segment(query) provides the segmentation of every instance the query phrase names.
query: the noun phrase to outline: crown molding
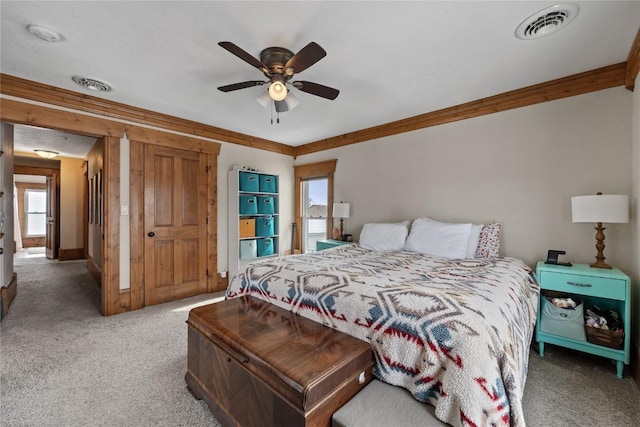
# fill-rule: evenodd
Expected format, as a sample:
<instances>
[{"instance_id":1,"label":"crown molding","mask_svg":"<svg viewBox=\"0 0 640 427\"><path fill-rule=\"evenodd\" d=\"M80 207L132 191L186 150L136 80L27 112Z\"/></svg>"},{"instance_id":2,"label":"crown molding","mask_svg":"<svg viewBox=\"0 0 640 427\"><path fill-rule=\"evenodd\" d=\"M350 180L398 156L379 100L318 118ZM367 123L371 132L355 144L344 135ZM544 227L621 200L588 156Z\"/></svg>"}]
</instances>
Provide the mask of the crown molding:
<instances>
[{"instance_id":1,"label":"crown molding","mask_svg":"<svg viewBox=\"0 0 640 427\"><path fill-rule=\"evenodd\" d=\"M212 139L297 157L304 155L443 124L573 96L624 85L628 89L633 90L633 84L640 69L640 29L630 52L628 61L507 92L497 95L388 123L316 141L296 147L155 112L134 107L0 73L0 93L56 106L74 109L115 119L147 125Z\"/></svg>"},{"instance_id":2,"label":"crown molding","mask_svg":"<svg viewBox=\"0 0 640 427\"><path fill-rule=\"evenodd\" d=\"M542 83L443 109L376 126L317 141L296 147L294 157L349 145L370 140L471 118L535 104L619 86L625 85L626 69L626 63L620 63L601 68Z\"/></svg>"},{"instance_id":3,"label":"crown molding","mask_svg":"<svg viewBox=\"0 0 640 427\"><path fill-rule=\"evenodd\" d=\"M292 156L294 152L294 147L273 141L252 136L148 110L143 109L64 89L5 74L0 74L0 94L11 96L76 110L122 121L145 125L231 143Z\"/></svg>"}]
</instances>

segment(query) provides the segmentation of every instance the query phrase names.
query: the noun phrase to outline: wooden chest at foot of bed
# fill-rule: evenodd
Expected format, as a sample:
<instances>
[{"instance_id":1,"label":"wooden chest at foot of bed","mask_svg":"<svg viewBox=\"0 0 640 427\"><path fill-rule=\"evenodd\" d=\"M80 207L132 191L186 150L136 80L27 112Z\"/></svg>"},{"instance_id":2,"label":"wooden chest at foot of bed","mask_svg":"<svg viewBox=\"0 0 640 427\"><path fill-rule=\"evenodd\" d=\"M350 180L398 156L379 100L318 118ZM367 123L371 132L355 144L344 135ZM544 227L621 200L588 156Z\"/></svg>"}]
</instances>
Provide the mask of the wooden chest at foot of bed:
<instances>
[{"instance_id":1,"label":"wooden chest at foot of bed","mask_svg":"<svg viewBox=\"0 0 640 427\"><path fill-rule=\"evenodd\" d=\"M252 297L245 296L192 309L188 321L188 369L184 379L195 396L205 401L218 421L225 426L330 426L332 414L371 381L372 353L368 343Z\"/></svg>"}]
</instances>

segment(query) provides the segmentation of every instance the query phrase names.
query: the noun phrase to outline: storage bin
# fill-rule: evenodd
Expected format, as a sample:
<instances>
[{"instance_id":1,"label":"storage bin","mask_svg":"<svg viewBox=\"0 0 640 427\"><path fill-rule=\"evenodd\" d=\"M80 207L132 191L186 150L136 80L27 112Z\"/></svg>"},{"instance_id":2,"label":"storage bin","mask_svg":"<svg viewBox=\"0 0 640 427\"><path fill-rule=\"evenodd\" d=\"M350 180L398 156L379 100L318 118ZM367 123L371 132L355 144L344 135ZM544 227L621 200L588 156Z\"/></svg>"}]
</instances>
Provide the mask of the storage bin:
<instances>
[{"instance_id":1,"label":"storage bin","mask_svg":"<svg viewBox=\"0 0 640 427\"><path fill-rule=\"evenodd\" d=\"M624 334L623 332L607 330L596 328L589 326L585 326L587 337L587 341L590 343L607 347L615 349L623 349Z\"/></svg>"},{"instance_id":2,"label":"storage bin","mask_svg":"<svg viewBox=\"0 0 640 427\"><path fill-rule=\"evenodd\" d=\"M543 332L549 333L581 341L586 341L586 337L584 327L584 305L580 299L574 296L551 291L546 291L541 295L542 301L541 318L540 327ZM551 302L552 298L566 298L571 297L577 304L574 309L561 308L556 306Z\"/></svg>"},{"instance_id":3,"label":"storage bin","mask_svg":"<svg viewBox=\"0 0 640 427\"><path fill-rule=\"evenodd\" d=\"M272 238L265 238L263 239L258 239L257 244L257 255L260 257L272 255L274 254L274 242Z\"/></svg>"},{"instance_id":4,"label":"storage bin","mask_svg":"<svg viewBox=\"0 0 640 427\"><path fill-rule=\"evenodd\" d=\"M257 196L257 210L259 214L274 214L275 207L274 206L274 198L271 196Z\"/></svg>"},{"instance_id":5,"label":"storage bin","mask_svg":"<svg viewBox=\"0 0 640 427\"><path fill-rule=\"evenodd\" d=\"M259 175L259 191L269 193L277 193L277 180L275 176L271 175Z\"/></svg>"},{"instance_id":6,"label":"storage bin","mask_svg":"<svg viewBox=\"0 0 640 427\"><path fill-rule=\"evenodd\" d=\"M260 187L259 179L258 178L258 174L254 173L240 171L239 174L239 190L241 191L258 192Z\"/></svg>"},{"instance_id":7,"label":"storage bin","mask_svg":"<svg viewBox=\"0 0 640 427\"><path fill-rule=\"evenodd\" d=\"M256 240L253 239L249 240L244 240L240 241L239 255L241 260L245 260L255 258L257 257L257 244Z\"/></svg>"},{"instance_id":8,"label":"storage bin","mask_svg":"<svg viewBox=\"0 0 640 427\"><path fill-rule=\"evenodd\" d=\"M274 236L274 221L272 217L265 217L256 219L256 236L262 236L260 237L269 236Z\"/></svg>"},{"instance_id":9,"label":"storage bin","mask_svg":"<svg viewBox=\"0 0 640 427\"><path fill-rule=\"evenodd\" d=\"M239 198L239 211L241 215L247 215L258 214L257 196L241 195Z\"/></svg>"},{"instance_id":10,"label":"storage bin","mask_svg":"<svg viewBox=\"0 0 640 427\"><path fill-rule=\"evenodd\" d=\"M240 219L239 224L239 238L255 237L255 219Z\"/></svg>"}]
</instances>

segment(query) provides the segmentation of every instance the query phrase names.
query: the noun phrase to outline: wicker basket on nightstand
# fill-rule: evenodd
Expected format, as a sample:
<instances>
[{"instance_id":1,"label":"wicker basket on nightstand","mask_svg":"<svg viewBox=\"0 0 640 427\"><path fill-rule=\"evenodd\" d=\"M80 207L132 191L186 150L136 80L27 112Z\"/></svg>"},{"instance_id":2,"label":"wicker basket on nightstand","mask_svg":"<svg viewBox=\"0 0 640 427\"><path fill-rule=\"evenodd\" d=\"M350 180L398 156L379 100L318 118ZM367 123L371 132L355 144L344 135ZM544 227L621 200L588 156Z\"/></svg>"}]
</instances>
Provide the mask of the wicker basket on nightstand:
<instances>
[{"instance_id":1,"label":"wicker basket on nightstand","mask_svg":"<svg viewBox=\"0 0 640 427\"><path fill-rule=\"evenodd\" d=\"M587 335L587 341L590 343L607 347L615 349L623 349L624 336L623 332L614 331L591 327L589 326L585 326L585 330Z\"/></svg>"}]
</instances>

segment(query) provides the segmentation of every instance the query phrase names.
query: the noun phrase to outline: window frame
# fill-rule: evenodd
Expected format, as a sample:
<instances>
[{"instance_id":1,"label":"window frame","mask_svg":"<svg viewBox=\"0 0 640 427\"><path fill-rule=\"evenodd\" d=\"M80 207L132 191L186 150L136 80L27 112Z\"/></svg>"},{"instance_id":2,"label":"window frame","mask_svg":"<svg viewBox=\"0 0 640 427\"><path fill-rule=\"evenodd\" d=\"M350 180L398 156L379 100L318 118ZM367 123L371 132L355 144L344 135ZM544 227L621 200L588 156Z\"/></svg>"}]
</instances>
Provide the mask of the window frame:
<instances>
[{"instance_id":1,"label":"window frame","mask_svg":"<svg viewBox=\"0 0 640 427\"><path fill-rule=\"evenodd\" d=\"M24 230L26 238L37 238L46 236L46 227L47 209L46 211L47 203L47 198L46 189L32 188L26 188L24 191ZM29 216L33 214L44 214L45 221L44 222L44 228L45 232L42 234L29 234ZM44 195L45 210L42 212L29 210L29 193L43 193Z\"/></svg>"},{"instance_id":2,"label":"window frame","mask_svg":"<svg viewBox=\"0 0 640 427\"><path fill-rule=\"evenodd\" d=\"M333 219L332 212L333 200L334 174L336 167L337 159L301 165L294 166L294 221L296 224L296 237L293 249L301 250L302 234L302 181L315 178L325 178L328 180L327 187L327 237L332 236Z\"/></svg>"}]
</instances>

